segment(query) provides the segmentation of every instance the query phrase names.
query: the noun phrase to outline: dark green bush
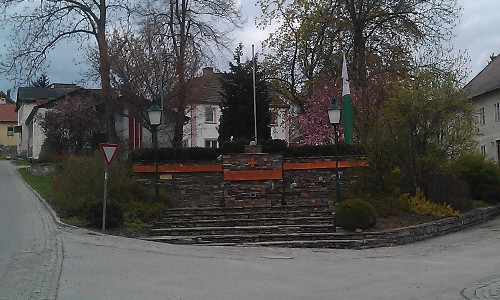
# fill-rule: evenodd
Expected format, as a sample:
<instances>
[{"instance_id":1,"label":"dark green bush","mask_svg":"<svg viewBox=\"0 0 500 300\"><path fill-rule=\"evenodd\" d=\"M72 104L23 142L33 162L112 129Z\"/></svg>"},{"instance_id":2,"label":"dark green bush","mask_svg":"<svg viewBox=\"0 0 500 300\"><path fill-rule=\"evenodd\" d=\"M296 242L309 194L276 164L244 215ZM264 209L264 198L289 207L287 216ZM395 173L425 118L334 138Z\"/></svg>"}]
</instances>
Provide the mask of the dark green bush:
<instances>
[{"instance_id":1,"label":"dark green bush","mask_svg":"<svg viewBox=\"0 0 500 300\"><path fill-rule=\"evenodd\" d=\"M500 188L500 169L496 163L492 160L485 159L485 157L477 154L478 155L463 155L451 162L450 167L451 173L461 179L468 183L471 189L471 195L476 200L482 200L491 203L496 203L500 202L499 196Z\"/></svg>"},{"instance_id":2,"label":"dark green bush","mask_svg":"<svg viewBox=\"0 0 500 300\"><path fill-rule=\"evenodd\" d=\"M277 140L266 140L262 141L262 149L264 153L285 153L286 150L288 146L287 142L284 140L275 139Z\"/></svg>"},{"instance_id":3,"label":"dark green bush","mask_svg":"<svg viewBox=\"0 0 500 300\"><path fill-rule=\"evenodd\" d=\"M244 146L250 144L250 140L241 139L222 143L220 149L210 148L193 147L187 148L164 148L158 149L158 161L182 161L205 160L215 160L219 155L229 153L244 153ZM280 153L287 157L335 156L335 145L309 145L288 147L285 140L263 140L258 142L262 147L263 153ZM130 156L133 162L154 163L154 149L148 148L144 148L133 151ZM357 145L338 144L338 156L362 155L363 151L361 147Z\"/></svg>"},{"instance_id":4,"label":"dark green bush","mask_svg":"<svg viewBox=\"0 0 500 300\"><path fill-rule=\"evenodd\" d=\"M71 157L62 163L62 171L55 176L52 186L53 194L52 202L57 211L67 218L77 218L94 226L102 220L102 216L98 216L98 205L102 215L102 203L104 192L104 164L102 156L99 152L95 157ZM115 159L109 169L107 203L111 203L109 209L110 217L110 224L116 224L120 225L123 220L139 220L143 222L148 222L162 211L164 207L173 207L173 202L164 191L160 191L160 199L156 202L154 190L146 187L131 178L130 165Z\"/></svg>"},{"instance_id":5,"label":"dark green bush","mask_svg":"<svg viewBox=\"0 0 500 300\"><path fill-rule=\"evenodd\" d=\"M285 157L301 157L324 156L335 156L335 144L328 144L326 145L307 145L299 146L287 147L283 153ZM358 155L362 155L362 149L359 145L339 144L338 147L338 156Z\"/></svg>"},{"instance_id":6,"label":"dark green bush","mask_svg":"<svg viewBox=\"0 0 500 300\"><path fill-rule=\"evenodd\" d=\"M463 212L470 210L473 204L473 200L471 196L470 186L463 180L461 180L453 176L440 175L435 177L427 193L430 201L440 204L450 204L453 209Z\"/></svg>"},{"instance_id":7,"label":"dark green bush","mask_svg":"<svg viewBox=\"0 0 500 300\"><path fill-rule=\"evenodd\" d=\"M243 153L244 151L244 146L250 144L250 140L244 139L238 139L236 140L224 142L221 144L221 148L219 149L220 153L225 153L223 154L230 153Z\"/></svg>"},{"instance_id":8,"label":"dark green bush","mask_svg":"<svg viewBox=\"0 0 500 300\"><path fill-rule=\"evenodd\" d=\"M220 153L219 149L211 148L192 147L188 148L162 148L158 149L158 161L178 161L201 160L215 160ZM155 154L154 149L148 148L143 148L131 152L130 156L132 161L137 162L151 163L155 161Z\"/></svg>"},{"instance_id":9,"label":"dark green bush","mask_svg":"<svg viewBox=\"0 0 500 300\"><path fill-rule=\"evenodd\" d=\"M368 202L364 200L356 199L350 199L338 204L335 208L335 225L347 230L364 229L373 227L376 223L376 212L373 206Z\"/></svg>"},{"instance_id":10,"label":"dark green bush","mask_svg":"<svg viewBox=\"0 0 500 300\"><path fill-rule=\"evenodd\" d=\"M106 228L113 228L120 227L123 223L124 219L123 212L121 208L117 203L112 202L106 204ZM102 228L102 224L103 202L94 202L89 205L85 212L86 219L92 228Z\"/></svg>"}]
</instances>

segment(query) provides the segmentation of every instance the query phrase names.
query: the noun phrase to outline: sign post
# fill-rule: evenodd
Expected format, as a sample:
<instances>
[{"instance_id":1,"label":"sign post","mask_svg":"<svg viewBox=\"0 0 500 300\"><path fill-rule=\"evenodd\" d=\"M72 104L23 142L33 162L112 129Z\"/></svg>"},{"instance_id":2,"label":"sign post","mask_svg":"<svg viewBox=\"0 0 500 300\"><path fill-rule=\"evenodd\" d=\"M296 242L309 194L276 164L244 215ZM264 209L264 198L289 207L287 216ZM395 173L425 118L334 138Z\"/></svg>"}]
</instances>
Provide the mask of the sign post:
<instances>
[{"instance_id":1,"label":"sign post","mask_svg":"<svg viewBox=\"0 0 500 300\"><path fill-rule=\"evenodd\" d=\"M101 143L100 146L105 160L104 187L103 207L102 222L102 232L106 231L105 230L106 214L107 187L108 175L108 167L112 162L116 154L119 147L119 145L117 144L113 144Z\"/></svg>"}]
</instances>

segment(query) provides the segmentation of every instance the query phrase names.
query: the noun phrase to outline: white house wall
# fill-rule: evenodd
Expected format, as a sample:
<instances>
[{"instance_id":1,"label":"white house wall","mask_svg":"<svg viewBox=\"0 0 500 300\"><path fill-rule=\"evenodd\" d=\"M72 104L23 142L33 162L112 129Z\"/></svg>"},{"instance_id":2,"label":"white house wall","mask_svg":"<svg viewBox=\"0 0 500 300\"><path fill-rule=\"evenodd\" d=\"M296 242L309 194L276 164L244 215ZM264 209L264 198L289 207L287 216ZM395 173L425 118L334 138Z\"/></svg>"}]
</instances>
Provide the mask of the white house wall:
<instances>
[{"instance_id":1,"label":"white house wall","mask_svg":"<svg viewBox=\"0 0 500 300\"><path fill-rule=\"evenodd\" d=\"M40 155L42 147L46 137L40 124L39 120L43 119L47 110L43 108L39 108L35 116L32 120L32 124L31 128L29 145L28 157L38 158Z\"/></svg>"},{"instance_id":2,"label":"white house wall","mask_svg":"<svg viewBox=\"0 0 500 300\"><path fill-rule=\"evenodd\" d=\"M288 109L282 108L276 108L271 110L277 114L277 118L276 123L270 125L271 129L271 138L273 139L277 139L284 140L288 142L290 137L289 136L290 129L289 128L289 117L288 113L289 113Z\"/></svg>"},{"instance_id":3,"label":"white house wall","mask_svg":"<svg viewBox=\"0 0 500 300\"><path fill-rule=\"evenodd\" d=\"M21 105L18 111L18 124L21 128L21 133L19 133L18 143L17 147L17 151L18 155L24 153L27 155L29 146L28 144L29 140L30 133L29 131L30 127L29 126L25 124L27 118L33 109L34 108L34 104L24 104L22 105Z\"/></svg>"},{"instance_id":4,"label":"white house wall","mask_svg":"<svg viewBox=\"0 0 500 300\"><path fill-rule=\"evenodd\" d=\"M188 116L190 119L189 123L184 127L184 142L186 146L191 147L205 147L206 141L217 141L218 137L218 133L219 119L221 115L221 111L219 106L216 105L202 104L191 106L186 116ZM215 111L214 122L206 122L205 112L207 108L213 108Z\"/></svg>"},{"instance_id":5,"label":"white house wall","mask_svg":"<svg viewBox=\"0 0 500 300\"><path fill-rule=\"evenodd\" d=\"M499 161L500 130L500 116L496 117L495 104L500 105L500 92L496 92L480 96L474 99L474 107L476 114L476 125L479 132L476 138L478 150L479 152L485 154L489 158ZM484 125L481 121L483 108L484 110Z\"/></svg>"}]
</instances>

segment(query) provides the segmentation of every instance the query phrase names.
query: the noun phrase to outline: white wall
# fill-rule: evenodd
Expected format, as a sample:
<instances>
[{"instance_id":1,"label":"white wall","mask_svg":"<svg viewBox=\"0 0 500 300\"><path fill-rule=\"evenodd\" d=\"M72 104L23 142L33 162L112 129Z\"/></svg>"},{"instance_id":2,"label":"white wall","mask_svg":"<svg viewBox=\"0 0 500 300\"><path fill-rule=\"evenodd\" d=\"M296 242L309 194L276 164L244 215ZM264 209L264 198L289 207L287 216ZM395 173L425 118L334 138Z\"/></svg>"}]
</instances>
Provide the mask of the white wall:
<instances>
[{"instance_id":1,"label":"white wall","mask_svg":"<svg viewBox=\"0 0 500 300\"><path fill-rule=\"evenodd\" d=\"M474 98L474 107L476 114L476 125L480 133L475 137L478 144L478 152L481 152L482 147L486 152L486 156L491 159L498 161L499 157L498 148L498 144L500 144L500 119L495 117L495 103L500 103L500 92L496 92ZM484 111L484 125L480 121L482 108Z\"/></svg>"},{"instance_id":2,"label":"white wall","mask_svg":"<svg viewBox=\"0 0 500 300\"><path fill-rule=\"evenodd\" d=\"M188 117L190 117L190 122L184 128L184 140L187 144L188 147L205 147L206 140L210 140L214 141L218 139L218 133L219 119L221 115L221 111L219 106L215 105L203 104L197 105L192 105L187 114ZM215 111L214 122L207 122L206 119L205 112L207 108L213 108Z\"/></svg>"},{"instance_id":3,"label":"white wall","mask_svg":"<svg viewBox=\"0 0 500 300\"><path fill-rule=\"evenodd\" d=\"M288 143L290 139L289 117L289 113L288 109L284 108L272 108L273 113L277 113L277 119L276 123L270 125L271 129L271 138L274 139L286 140Z\"/></svg>"},{"instance_id":4,"label":"white wall","mask_svg":"<svg viewBox=\"0 0 500 300\"><path fill-rule=\"evenodd\" d=\"M47 110L48 109L40 108L37 112L34 118L32 118L32 122L30 123L29 130L28 153L28 157L38 158L40 155L42 147L46 137L40 125L39 120L43 119Z\"/></svg>"},{"instance_id":5,"label":"white wall","mask_svg":"<svg viewBox=\"0 0 500 300\"><path fill-rule=\"evenodd\" d=\"M28 144L30 133L30 128L29 126L25 124L25 122L35 105L34 103L32 104L25 104L21 105L18 111L18 125L21 126L21 131L22 131L19 135L17 149L17 153L20 154L23 152L27 153L28 151Z\"/></svg>"}]
</instances>

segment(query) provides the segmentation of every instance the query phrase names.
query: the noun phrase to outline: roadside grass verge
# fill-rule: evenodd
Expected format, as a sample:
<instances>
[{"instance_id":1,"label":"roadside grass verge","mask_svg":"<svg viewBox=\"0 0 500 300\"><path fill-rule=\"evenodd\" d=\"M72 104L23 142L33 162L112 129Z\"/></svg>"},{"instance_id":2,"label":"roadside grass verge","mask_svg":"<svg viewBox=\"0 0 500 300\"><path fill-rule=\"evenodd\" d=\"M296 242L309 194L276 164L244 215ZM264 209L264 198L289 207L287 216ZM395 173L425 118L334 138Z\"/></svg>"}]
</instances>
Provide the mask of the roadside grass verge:
<instances>
[{"instance_id":1,"label":"roadside grass verge","mask_svg":"<svg viewBox=\"0 0 500 300\"><path fill-rule=\"evenodd\" d=\"M49 199L53 196L52 188L53 175L41 176L37 176L33 175L29 172L28 168L21 168L17 170L21 176L30 187L31 187L45 199Z\"/></svg>"},{"instance_id":2,"label":"roadside grass verge","mask_svg":"<svg viewBox=\"0 0 500 300\"><path fill-rule=\"evenodd\" d=\"M61 163L55 174L51 175L32 175L28 168L19 167L18 172L28 185L47 201L65 223L84 228L100 228L102 223L103 173L102 159L99 155L95 157L73 157ZM172 207L174 203L165 191L160 191L160 196L157 200L153 189L144 186L130 177L130 167L125 163L116 163L110 169L110 178L108 182L108 190L106 222L106 230L111 233L115 232L124 234L133 233L142 233L146 232L152 221L162 212L165 207Z\"/></svg>"}]
</instances>

